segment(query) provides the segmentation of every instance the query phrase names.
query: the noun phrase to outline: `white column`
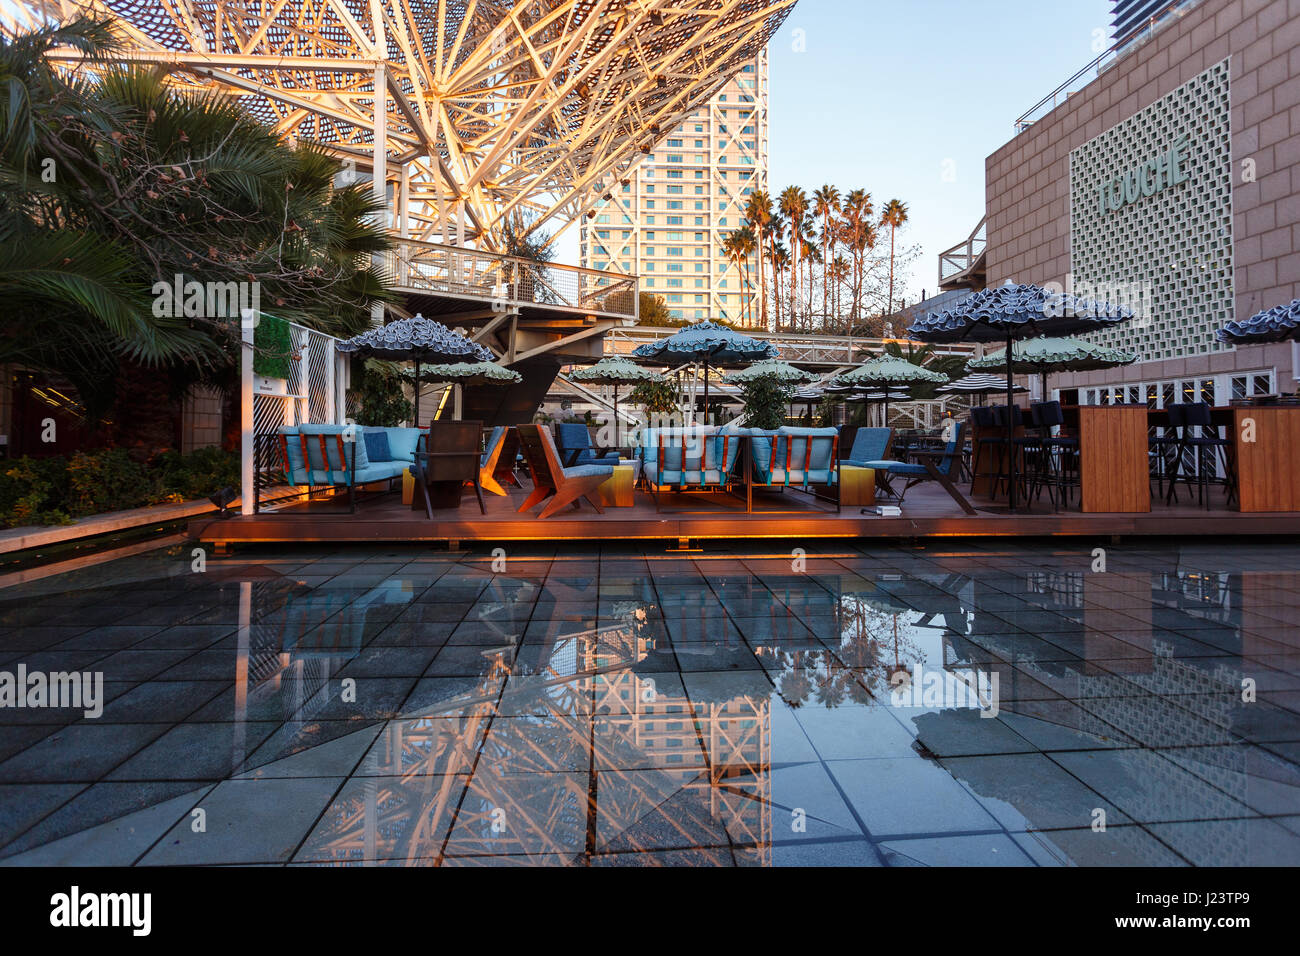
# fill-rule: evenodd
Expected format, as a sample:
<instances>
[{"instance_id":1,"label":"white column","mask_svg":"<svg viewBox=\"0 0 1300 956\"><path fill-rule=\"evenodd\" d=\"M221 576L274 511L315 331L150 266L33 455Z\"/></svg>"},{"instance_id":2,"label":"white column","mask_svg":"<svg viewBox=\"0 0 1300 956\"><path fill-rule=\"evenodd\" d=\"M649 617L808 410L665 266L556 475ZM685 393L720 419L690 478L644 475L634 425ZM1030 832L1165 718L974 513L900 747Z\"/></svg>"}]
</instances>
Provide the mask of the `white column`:
<instances>
[{"instance_id":1,"label":"white column","mask_svg":"<svg viewBox=\"0 0 1300 956\"><path fill-rule=\"evenodd\" d=\"M327 423L332 424L338 423L342 416L337 414L339 410L336 404L337 391L336 386L336 377L337 367L334 358L334 348L332 339L324 338L320 341L328 353L324 363L326 367L326 413Z\"/></svg>"},{"instance_id":2,"label":"white column","mask_svg":"<svg viewBox=\"0 0 1300 956\"><path fill-rule=\"evenodd\" d=\"M241 310L240 399L241 439L241 515L252 515L255 491L254 484L254 452L255 436L254 413L254 377L253 368L256 315L252 310Z\"/></svg>"}]
</instances>

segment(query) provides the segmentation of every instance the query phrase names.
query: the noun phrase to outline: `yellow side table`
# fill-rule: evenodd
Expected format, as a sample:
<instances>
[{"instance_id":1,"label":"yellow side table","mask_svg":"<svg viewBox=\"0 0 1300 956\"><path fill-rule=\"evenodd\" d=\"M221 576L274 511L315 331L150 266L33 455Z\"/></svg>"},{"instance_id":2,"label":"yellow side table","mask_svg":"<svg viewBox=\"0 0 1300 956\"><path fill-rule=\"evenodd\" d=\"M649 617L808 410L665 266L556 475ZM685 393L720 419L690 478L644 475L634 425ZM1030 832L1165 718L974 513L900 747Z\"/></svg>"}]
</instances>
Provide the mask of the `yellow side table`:
<instances>
[{"instance_id":1,"label":"yellow side table","mask_svg":"<svg viewBox=\"0 0 1300 956\"><path fill-rule=\"evenodd\" d=\"M402 504L408 507L412 505L415 483L415 479L409 468L402 471Z\"/></svg>"},{"instance_id":2,"label":"yellow side table","mask_svg":"<svg viewBox=\"0 0 1300 956\"><path fill-rule=\"evenodd\" d=\"M844 464L840 464L840 484L841 506L856 507L867 507L875 504L876 494L875 469Z\"/></svg>"},{"instance_id":3,"label":"yellow side table","mask_svg":"<svg viewBox=\"0 0 1300 956\"><path fill-rule=\"evenodd\" d=\"M635 467L634 462L622 462L613 467L613 475L597 487L597 492L603 505L607 507L632 507L634 503L634 489Z\"/></svg>"}]
</instances>

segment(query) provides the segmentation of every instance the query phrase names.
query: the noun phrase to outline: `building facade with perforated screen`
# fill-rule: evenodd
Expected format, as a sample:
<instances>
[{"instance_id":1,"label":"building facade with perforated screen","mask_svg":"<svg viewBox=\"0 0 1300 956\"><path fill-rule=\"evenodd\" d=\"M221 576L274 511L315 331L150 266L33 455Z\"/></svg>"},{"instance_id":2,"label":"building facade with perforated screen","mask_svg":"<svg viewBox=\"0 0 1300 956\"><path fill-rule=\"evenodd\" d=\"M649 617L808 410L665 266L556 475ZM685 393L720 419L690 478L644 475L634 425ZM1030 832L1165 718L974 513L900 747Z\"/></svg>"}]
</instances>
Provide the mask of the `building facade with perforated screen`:
<instances>
[{"instance_id":1,"label":"building facade with perforated screen","mask_svg":"<svg viewBox=\"0 0 1300 956\"><path fill-rule=\"evenodd\" d=\"M1098 77L1023 130L987 159L987 283L994 286L1009 281L1055 284L1133 306L1139 317L1123 327L1093 335L1099 341L1138 352L1139 363L1122 369L1053 377L1053 389L1084 402L1145 402L1159 407L1174 401L1204 400L1219 404L1256 394L1297 391L1295 349L1288 345L1226 347L1214 335L1224 323L1300 297L1300 21L1288 0L1204 0L1187 6L1151 37L1103 62Z\"/></svg>"}]
</instances>

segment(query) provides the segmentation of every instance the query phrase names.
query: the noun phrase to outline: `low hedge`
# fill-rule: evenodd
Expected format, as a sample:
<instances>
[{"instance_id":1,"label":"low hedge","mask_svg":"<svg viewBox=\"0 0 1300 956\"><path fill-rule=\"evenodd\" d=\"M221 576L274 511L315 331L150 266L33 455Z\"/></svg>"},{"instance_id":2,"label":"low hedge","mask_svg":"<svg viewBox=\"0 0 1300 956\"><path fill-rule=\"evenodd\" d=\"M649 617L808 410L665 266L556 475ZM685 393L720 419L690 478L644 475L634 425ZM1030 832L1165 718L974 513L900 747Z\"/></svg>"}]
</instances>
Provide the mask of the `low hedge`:
<instances>
[{"instance_id":1,"label":"low hedge","mask_svg":"<svg viewBox=\"0 0 1300 956\"><path fill-rule=\"evenodd\" d=\"M78 518L137 507L203 498L226 486L239 487L239 455L210 447L185 455L172 451L163 452L143 463L131 458L125 450L115 449L37 459L25 457L0 464L0 527L67 524Z\"/></svg>"}]
</instances>

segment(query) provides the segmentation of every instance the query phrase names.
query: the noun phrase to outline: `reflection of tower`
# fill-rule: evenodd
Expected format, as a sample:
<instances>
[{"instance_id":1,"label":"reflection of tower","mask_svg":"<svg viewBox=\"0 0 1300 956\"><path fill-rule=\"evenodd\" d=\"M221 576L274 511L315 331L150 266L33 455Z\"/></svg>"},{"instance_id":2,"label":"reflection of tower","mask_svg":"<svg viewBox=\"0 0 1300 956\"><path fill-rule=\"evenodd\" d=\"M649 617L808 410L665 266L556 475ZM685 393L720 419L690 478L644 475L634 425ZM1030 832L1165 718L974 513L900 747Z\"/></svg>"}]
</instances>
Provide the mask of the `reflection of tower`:
<instances>
[{"instance_id":1,"label":"reflection of tower","mask_svg":"<svg viewBox=\"0 0 1300 956\"><path fill-rule=\"evenodd\" d=\"M614 764L655 767L680 790L705 794L708 817L721 823L732 843L743 844L752 862L769 866L771 834L770 772L771 746L770 697L768 693L740 694L721 700L688 700L685 696L664 692L653 673L639 674L626 666L601 671L594 679L594 712L600 721L598 745L605 753L642 754L644 761L614 760ZM600 789L605 824L618 833L630 827L659 796L639 793L639 773L627 773L614 766L601 772L611 781ZM652 646L632 628L603 635L606 654L593 656L589 663L609 667L611 646L620 643L634 655L623 659L626 665L644 659Z\"/></svg>"}]
</instances>

